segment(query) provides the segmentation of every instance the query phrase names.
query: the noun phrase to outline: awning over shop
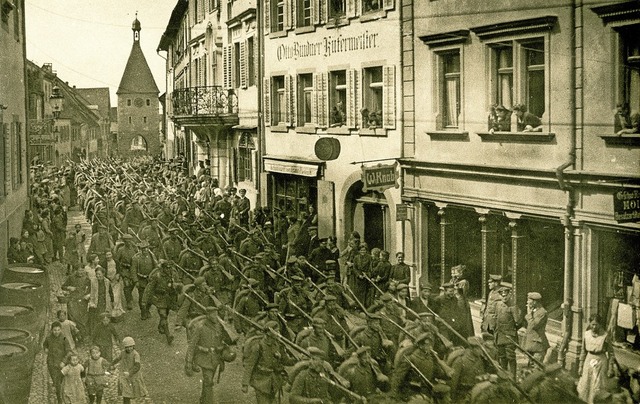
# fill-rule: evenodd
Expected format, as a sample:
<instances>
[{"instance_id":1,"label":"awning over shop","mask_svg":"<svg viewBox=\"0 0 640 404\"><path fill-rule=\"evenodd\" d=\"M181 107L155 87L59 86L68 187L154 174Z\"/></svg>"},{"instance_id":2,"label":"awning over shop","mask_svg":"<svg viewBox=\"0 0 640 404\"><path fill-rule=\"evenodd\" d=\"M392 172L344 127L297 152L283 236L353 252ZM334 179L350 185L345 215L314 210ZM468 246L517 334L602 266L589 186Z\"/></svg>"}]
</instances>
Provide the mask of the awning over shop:
<instances>
[{"instance_id":1,"label":"awning over shop","mask_svg":"<svg viewBox=\"0 0 640 404\"><path fill-rule=\"evenodd\" d=\"M317 177L319 165L324 162L311 160L295 160L286 157L266 156L264 158L264 166L266 171L280 173L310 177Z\"/></svg>"}]
</instances>

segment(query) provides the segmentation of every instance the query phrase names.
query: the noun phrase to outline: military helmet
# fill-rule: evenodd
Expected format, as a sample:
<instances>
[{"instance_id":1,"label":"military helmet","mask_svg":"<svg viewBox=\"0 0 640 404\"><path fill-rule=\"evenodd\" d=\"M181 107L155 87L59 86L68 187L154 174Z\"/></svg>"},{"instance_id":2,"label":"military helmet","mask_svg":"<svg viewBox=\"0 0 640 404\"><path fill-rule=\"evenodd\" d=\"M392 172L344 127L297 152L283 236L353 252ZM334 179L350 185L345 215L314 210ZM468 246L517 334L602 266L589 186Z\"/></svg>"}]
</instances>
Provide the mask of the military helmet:
<instances>
[{"instance_id":1,"label":"military helmet","mask_svg":"<svg viewBox=\"0 0 640 404\"><path fill-rule=\"evenodd\" d=\"M135 342L133 338L129 336L128 336L123 339L123 345L126 349L126 347L131 347L135 346Z\"/></svg>"}]
</instances>

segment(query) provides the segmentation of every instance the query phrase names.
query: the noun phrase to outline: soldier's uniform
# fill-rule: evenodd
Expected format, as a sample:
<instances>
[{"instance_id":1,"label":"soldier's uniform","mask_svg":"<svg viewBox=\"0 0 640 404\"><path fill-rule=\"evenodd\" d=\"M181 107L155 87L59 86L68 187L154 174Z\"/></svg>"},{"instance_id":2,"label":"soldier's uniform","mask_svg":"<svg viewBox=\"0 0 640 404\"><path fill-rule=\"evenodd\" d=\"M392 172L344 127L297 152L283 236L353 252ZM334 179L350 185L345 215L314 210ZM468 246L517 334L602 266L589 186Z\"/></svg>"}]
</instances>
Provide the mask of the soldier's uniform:
<instances>
[{"instance_id":1,"label":"soldier's uniform","mask_svg":"<svg viewBox=\"0 0 640 404\"><path fill-rule=\"evenodd\" d=\"M313 309L311 313L312 318L319 317L325 320L326 326L325 324L326 329L343 348L345 345L346 332L348 332L348 325L346 321L346 314L344 310L337 305L336 297L332 295L326 295L324 298L325 302L325 306L319 306Z\"/></svg>"},{"instance_id":2,"label":"soldier's uniform","mask_svg":"<svg viewBox=\"0 0 640 404\"><path fill-rule=\"evenodd\" d=\"M467 402L472 388L478 382L477 377L486 374L488 370L485 363L480 345L483 342L477 337L468 337L469 348L465 349L463 354L456 358L451 364L453 371L453 375L450 382L452 394L452 398L454 402Z\"/></svg>"},{"instance_id":3,"label":"soldier's uniform","mask_svg":"<svg viewBox=\"0 0 640 404\"><path fill-rule=\"evenodd\" d=\"M100 225L97 233L93 234L91 238L91 242L88 250L88 254L96 254L100 259L100 265L104 268L106 268L106 252L111 251L114 246L113 240L107 231L106 226Z\"/></svg>"},{"instance_id":4,"label":"soldier's uniform","mask_svg":"<svg viewBox=\"0 0 640 404\"><path fill-rule=\"evenodd\" d=\"M498 361L505 370L507 367L515 379L516 367L515 344L518 338L517 331L519 327L520 317L520 310L515 306L509 306L503 301L496 302L496 327L494 331L494 339L498 357ZM507 299L511 292L511 289L507 287L501 287L500 292L504 299Z\"/></svg>"},{"instance_id":5,"label":"soldier's uniform","mask_svg":"<svg viewBox=\"0 0 640 404\"><path fill-rule=\"evenodd\" d=\"M131 269L134 281L137 283L139 297L138 301L141 313L141 319L145 320L150 317L148 307L143 305L143 298L145 289L148 283L148 279L151 273L156 266L156 260L148 248L149 247L148 242L144 241L137 245L141 250L132 257L131 264Z\"/></svg>"},{"instance_id":6,"label":"soldier's uniform","mask_svg":"<svg viewBox=\"0 0 640 404\"><path fill-rule=\"evenodd\" d=\"M411 267L404 262L404 254L405 253L401 252L396 253L396 258L398 259L398 263L392 267L390 272L389 279L390 282L396 281L394 282L400 283L409 284L411 279Z\"/></svg>"},{"instance_id":7,"label":"soldier's uniform","mask_svg":"<svg viewBox=\"0 0 640 404\"><path fill-rule=\"evenodd\" d=\"M186 355L185 372L190 375L194 366L200 367L202 374L202 388L200 400L200 404L212 404L215 402L213 393L214 377L216 371L220 366L221 372L224 365L223 353L225 349L232 341L229 335L217 319L217 309L214 307L207 307L207 319L198 327L194 331L190 339Z\"/></svg>"},{"instance_id":8,"label":"soldier's uniform","mask_svg":"<svg viewBox=\"0 0 640 404\"><path fill-rule=\"evenodd\" d=\"M126 234L122 237L125 243L117 249L114 255L114 259L116 263L116 269L123 279L124 287L123 286L127 309L128 310L132 310L133 301L132 292L135 286L136 278L135 280L135 275L132 269L132 258L137 253L137 249L132 244L133 236Z\"/></svg>"},{"instance_id":9,"label":"soldier's uniform","mask_svg":"<svg viewBox=\"0 0 640 404\"><path fill-rule=\"evenodd\" d=\"M284 316L287 321L289 327L295 334L299 333L306 324L307 321L303 313L310 313L312 308L312 303L302 286L303 279L294 275L292 278L293 283L292 287L284 290L276 296L276 303L278 303L280 311Z\"/></svg>"},{"instance_id":10,"label":"soldier's uniform","mask_svg":"<svg viewBox=\"0 0 640 404\"><path fill-rule=\"evenodd\" d=\"M272 336L268 334L262 336L254 343L249 346L245 353L244 360L244 369L242 383L244 392L249 385L255 389L257 404L270 404L279 402L282 394L282 388L286 379L286 375L285 366L289 366L294 364L295 360L289 357L281 344ZM276 330L279 326L273 322L268 322L264 329Z\"/></svg>"},{"instance_id":11,"label":"soldier's uniform","mask_svg":"<svg viewBox=\"0 0 640 404\"><path fill-rule=\"evenodd\" d=\"M496 323L495 307L497 302L502 300L498 289L503 276L491 274L488 282L490 287L482 313L482 322L481 327L482 331L487 332L492 334L495 329Z\"/></svg>"},{"instance_id":12,"label":"soldier's uniform","mask_svg":"<svg viewBox=\"0 0 640 404\"><path fill-rule=\"evenodd\" d=\"M198 276L199 272L203 265L203 261L200 257L189 250L186 249L181 252L178 265L194 276ZM187 277L186 273L184 276Z\"/></svg>"},{"instance_id":13,"label":"soldier's uniform","mask_svg":"<svg viewBox=\"0 0 640 404\"><path fill-rule=\"evenodd\" d=\"M541 362L544 358L546 352L549 347L549 343L545 332L548 318L547 311L540 305L541 295L537 292L529 292L527 297L531 304L536 306L527 311L524 318L527 324L524 340L522 345L524 350L528 352Z\"/></svg>"},{"instance_id":14,"label":"soldier's uniform","mask_svg":"<svg viewBox=\"0 0 640 404\"><path fill-rule=\"evenodd\" d=\"M307 404L321 402L336 402L335 398L331 395L331 385L325 378L334 371L329 367L328 370L323 362L323 354L321 350L317 348L311 347L308 350L312 357L307 366L296 374L293 380L289 396L289 400L290 404Z\"/></svg>"},{"instance_id":15,"label":"soldier's uniform","mask_svg":"<svg viewBox=\"0 0 640 404\"><path fill-rule=\"evenodd\" d=\"M199 277L194 280L194 284L185 286L184 293L189 295L194 300L198 302L202 306L206 307L213 306L214 302L208 292L204 277ZM178 311L176 321L176 326L182 326L186 327L191 320L203 314L202 309L200 306L192 302L192 300L183 296L183 298Z\"/></svg>"},{"instance_id":16,"label":"soldier's uniform","mask_svg":"<svg viewBox=\"0 0 640 404\"><path fill-rule=\"evenodd\" d=\"M248 283L245 288L236 295L234 306L235 311L249 318L254 318L259 312L263 310L265 306L266 296L260 291L253 288L258 285L258 281L250 277ZM235 325L239 333L240 332L246 333L250 328L242 318L237 318Z\"/></svg>"},{"instance_id":17,"label":"soldier's uniform","mask_svg":"<svg viewBox=\"0 0 640 404\"><path fill-rule=\"evenodd\" d=\"M323 357L326 360L333 362L339 358L334 348L330 339L325 331L326 321L320 317L315 317L312 322L313 328L307 328L302 330L296 337L296 343L300 346L304 348L314 347L322 351Z\"/></svg>"},{"instance_id":18,"label":"soldier's uniform","mask_svg":"<svg viewBox=\"0 0 640 404\"><path fill-rule=\"evenodd\" d=\"M379 322L382 318L376 314L369 314L367 325L360 329L356 328L351 331L351 337L357 346L367 346L371 348L371 357L378 362L384 370L387 366L389 354L387 351L393 348L393 342L387 338L380 326Z\"/></svg>"},{"instance_id":19,"label":"soldier's uniform","mask_svg":"<svg viewBox=\"0 0 640 404\"><path fill-rule=\"evenodd\" d=\"M338 374L347 380L350 384L350 390L355 393L363 397L367 398L376 394L378 388L384 386L388 381L388 377L383 374L378 365L369 355L371 348L368 346L360 346L356 352L356 356L347 359L337 370Z\"/></svg>"},{"instance_id":20,"label":"soldier's uniform","mask_svg":"<svg viewBox=\"0 0 640 404\"><path fill-rule=\"evenodd\" d=\"M386 336L395 341L397 341L402 331L397 325L404 326L405 322L403 315L403 310L393 301L393 297L387 292L380 297L384 305L377 313L382 317L381 326Z\"/></svg>"},{"instance_id":21,"label":"soldier's uniform","mask_svg":"<svg viewBox=\"0 0 640 404\"><path fill-rule=\"evenodd\" d=\"M160 318L158 326L158 331L166 336L168 344L171 344L174 338L170 333L167 319L170 310L176 309L177 303L178 291L182 286L179 279L179 275L167 260L160 260L158 269L153 272L148 278L149 282L144 292L143 301L143 306L148 308L151 303L156 307Z\"/></svg>"},{"instance_id":22,"label":"soldier's uniform","mask_svg":"<svg viewBox=\"0 0 640 404\"><path fill-rule=\"evenodd\" d=\"M170 235L164 237L161 242L162 249L163 253L163 257L168 260L171 260L175 262L179 262L180 254L182 250L182 244L179 238L176 233L179 230L176 228L170 228Z\"/></svg>"},{"instance_id":23,"label":"soldier's uniform","mask_svg":"<svg viewBox=\"0 0 640 404\"><path fill-rule=\"evenodd\" d=\"M465 312L461 310L458 298L455 295L453 283L448 282L442 285L445 289L445 293L434 298L434 311L456 331L464 338L468 338L470 331L467 326L467 317ZM448 327L443 327L439 329L450 341L455 337ZM454 293L452 294L448 294L448 290Z\"/></svg>"}]
</instances>

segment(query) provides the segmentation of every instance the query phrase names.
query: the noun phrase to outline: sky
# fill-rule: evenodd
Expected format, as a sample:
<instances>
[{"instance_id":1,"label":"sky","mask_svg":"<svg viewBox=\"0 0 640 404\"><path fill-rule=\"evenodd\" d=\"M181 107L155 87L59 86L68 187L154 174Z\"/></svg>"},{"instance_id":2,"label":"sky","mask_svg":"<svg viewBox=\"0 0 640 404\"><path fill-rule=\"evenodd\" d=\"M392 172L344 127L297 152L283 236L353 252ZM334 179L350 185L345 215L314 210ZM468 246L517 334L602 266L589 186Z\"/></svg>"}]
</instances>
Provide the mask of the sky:
<instances>
[{"instance_id":1,"label":"sky","mask_svg":"<svg viewBox=\"0 0 640 404\"><path fill-rule=\"evenodd\" d=\"M61 80L79 88L110 87L111 106L117 106L116 94L133 42L133 33L131 26L137 12L141 23L140 44L161 93L165 92L165 62L166 52L160 52L160 57L156 52L161 36L165 29L177 0L25 0L26 22L27 58L41 67L45 63L52 63L53 69Z\"/></svg>"}]
</instances>

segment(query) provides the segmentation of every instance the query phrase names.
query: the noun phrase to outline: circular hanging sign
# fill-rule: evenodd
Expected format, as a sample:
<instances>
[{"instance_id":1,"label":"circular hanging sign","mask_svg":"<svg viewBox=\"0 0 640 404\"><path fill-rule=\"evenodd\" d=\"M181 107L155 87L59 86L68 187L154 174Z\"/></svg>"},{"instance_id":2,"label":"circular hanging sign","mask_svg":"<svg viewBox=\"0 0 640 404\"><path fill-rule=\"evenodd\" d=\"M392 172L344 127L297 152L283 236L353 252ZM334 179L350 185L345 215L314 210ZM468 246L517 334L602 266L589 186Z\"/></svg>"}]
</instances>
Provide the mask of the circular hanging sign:
<instances>
[{"instance_id":1,"label":"circular hanging sign","mask_svg":"<svg viewBox=\"0 0 640 404\"><path fill-rule=\"evenodd\" d=\"M339 157L341 149L340 143L338 139L329 137L325 137L317 140L315 144L315 154L318 159L325 161L335 160Z\"/></svg>"}]
</instances>

